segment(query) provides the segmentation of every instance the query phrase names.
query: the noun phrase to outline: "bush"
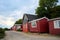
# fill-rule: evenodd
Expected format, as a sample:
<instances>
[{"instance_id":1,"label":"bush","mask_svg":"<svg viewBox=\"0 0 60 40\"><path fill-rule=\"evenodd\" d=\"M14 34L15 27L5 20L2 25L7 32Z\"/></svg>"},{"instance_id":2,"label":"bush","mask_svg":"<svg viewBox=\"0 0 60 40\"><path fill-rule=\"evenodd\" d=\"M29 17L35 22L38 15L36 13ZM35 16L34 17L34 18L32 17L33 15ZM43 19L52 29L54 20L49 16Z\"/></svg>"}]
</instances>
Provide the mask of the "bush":
<instances>
[{"instance_id":1,"label":"bush","mask_svg":"<svg viewBox=\"0 0 60 40\"><path fill-rule=\"evenodd\" d=\"M5 33L4 29L0 28L0 39L3 38L4 38L5 34Z\"/></svg>"},{"instance_id":2,"label":"bush","mask_svg":"<svg viewBox=\"0 0 60 40\"><path fill-rule=\"evenodd\" d=\"M4 29L5 31L9 31L11 29L5 28Z\"/></svg>"}]
</instances>

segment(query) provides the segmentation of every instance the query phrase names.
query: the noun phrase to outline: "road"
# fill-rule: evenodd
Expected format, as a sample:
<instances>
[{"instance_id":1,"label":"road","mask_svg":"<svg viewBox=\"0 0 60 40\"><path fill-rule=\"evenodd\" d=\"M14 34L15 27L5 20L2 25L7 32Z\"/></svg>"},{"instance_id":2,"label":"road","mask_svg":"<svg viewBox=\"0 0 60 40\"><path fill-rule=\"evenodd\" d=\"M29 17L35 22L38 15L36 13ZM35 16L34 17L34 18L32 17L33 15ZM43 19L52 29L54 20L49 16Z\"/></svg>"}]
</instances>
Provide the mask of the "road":
<instances>
[{"instance_id":1,"label":"road","mask_svg":"<svg viewBox=\"0 0 60 40\"><path fill-rule=\"evenodd\" d=\"M45 36L47 37L43 36L30 35L22 32L10 31L6 31L6 35L5 40L60 40L60 38L58 37Z\"/></svg>"}]
</instances>

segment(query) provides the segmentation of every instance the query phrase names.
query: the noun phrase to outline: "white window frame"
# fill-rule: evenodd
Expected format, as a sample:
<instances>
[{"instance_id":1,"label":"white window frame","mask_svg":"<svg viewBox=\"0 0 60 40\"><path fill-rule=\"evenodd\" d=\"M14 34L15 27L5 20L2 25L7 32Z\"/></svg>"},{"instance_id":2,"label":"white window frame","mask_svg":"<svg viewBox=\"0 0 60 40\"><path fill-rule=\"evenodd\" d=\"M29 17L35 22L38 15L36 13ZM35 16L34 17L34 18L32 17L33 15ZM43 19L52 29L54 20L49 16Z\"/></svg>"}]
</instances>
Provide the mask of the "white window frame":
<instances>
[{"instance_id":1,"label":"white window frame","mask_svg":"<svg viewBox=\"0 0 60 40\"><path fill-rule=\"evenodd\" d=\"M56 28L60 28L59 26L59 22L60 20L55 20L54 22L54 26L55 30Z\"/></svg>"},{"instance_id":2,"label":"white window frame","mask_svg":"<svg viewBox=\"0 0 60 40\"><path fill-rule=\"evenodd\" d=\"M32 21L31 24L32 28L36 28L37 24L36 21ZM33 26L33 24L34 24L34 25Z\"/></svg>"}]
</instances>

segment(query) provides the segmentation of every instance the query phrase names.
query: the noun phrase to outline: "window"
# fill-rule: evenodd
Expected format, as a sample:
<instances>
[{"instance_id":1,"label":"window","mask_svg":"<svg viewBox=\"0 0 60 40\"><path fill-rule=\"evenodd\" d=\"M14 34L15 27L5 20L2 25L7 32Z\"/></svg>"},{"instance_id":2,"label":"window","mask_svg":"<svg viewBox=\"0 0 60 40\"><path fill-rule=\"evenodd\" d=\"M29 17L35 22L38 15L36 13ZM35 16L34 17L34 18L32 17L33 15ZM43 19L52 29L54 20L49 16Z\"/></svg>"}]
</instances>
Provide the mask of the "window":
<instances>
[{"instance_id":1,"label":"window","mask_svg":"<svg viewBox=\"0 0 60 40\"><path fill-rule=\"evenodd\" d=\"M33 21L31 24L33 28L36 27L36 21Z\"/></svg>"},{"instance_id":2,"label":"window","mask_svg":"<svg viewBox=\"0 0 60 40\"><path fill-rule=\"evenodd\" d=\"M56 20L55 22L54 20L54 28L60 28L60 20Z\"/></svg>"},{"instance_id":3,"label":"window","mask_svg":"<svg viewBox=\"0 0 60 40\"><path fill-rule=\"evenodd\" d=\"M20 29L20 26L17 26L17 29Z\"/></svg>"}]
</instances>

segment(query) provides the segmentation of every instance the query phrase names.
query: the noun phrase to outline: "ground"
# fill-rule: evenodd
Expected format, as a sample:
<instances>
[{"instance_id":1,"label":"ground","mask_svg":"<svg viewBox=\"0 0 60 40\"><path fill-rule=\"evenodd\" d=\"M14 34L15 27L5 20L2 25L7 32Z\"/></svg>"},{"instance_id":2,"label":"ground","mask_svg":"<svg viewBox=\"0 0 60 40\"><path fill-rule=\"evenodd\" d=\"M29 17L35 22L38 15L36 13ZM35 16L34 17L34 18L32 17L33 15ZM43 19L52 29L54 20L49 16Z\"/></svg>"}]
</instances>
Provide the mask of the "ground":
<instances>
[{"instance_id":1,"label":"ground","mask_svg":"<svg viewBox=\"0 0 60 40\"><path fill-rule=\"evenodd\" d=\"M4 40L60 40L60 37L48 36L38 35L34 35L22 32L10 31L6 31L6 38L5 36Z\"/></svg>"}]
</instances>

